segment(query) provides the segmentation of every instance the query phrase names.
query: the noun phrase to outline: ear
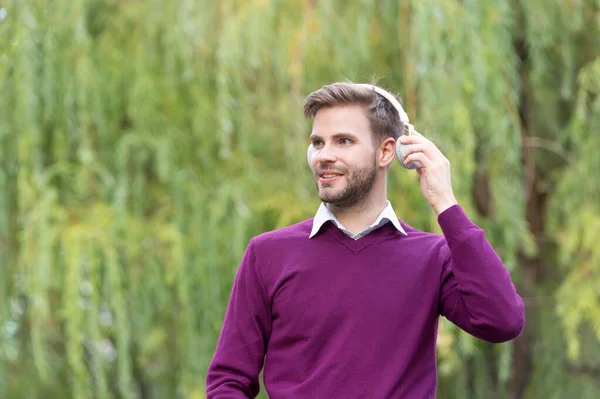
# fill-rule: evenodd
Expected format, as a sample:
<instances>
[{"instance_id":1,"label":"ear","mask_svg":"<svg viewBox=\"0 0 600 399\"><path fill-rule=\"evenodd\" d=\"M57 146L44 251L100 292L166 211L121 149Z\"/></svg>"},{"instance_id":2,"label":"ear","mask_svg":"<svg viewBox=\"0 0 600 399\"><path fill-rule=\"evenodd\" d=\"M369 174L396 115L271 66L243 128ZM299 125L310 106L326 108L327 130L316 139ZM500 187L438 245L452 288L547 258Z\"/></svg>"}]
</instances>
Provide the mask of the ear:
<instances>
[{"instance_id":1,"label":"ear","mask_svg":"<svg viewBox=\"0 0 600 399\"><path fill-rule=\"evenodd\" d=\"M392 163L396 156L396 141L392 137L388 137L380 143L378 153L378 167L388 167Z\"/></svg>"}]
</instances>

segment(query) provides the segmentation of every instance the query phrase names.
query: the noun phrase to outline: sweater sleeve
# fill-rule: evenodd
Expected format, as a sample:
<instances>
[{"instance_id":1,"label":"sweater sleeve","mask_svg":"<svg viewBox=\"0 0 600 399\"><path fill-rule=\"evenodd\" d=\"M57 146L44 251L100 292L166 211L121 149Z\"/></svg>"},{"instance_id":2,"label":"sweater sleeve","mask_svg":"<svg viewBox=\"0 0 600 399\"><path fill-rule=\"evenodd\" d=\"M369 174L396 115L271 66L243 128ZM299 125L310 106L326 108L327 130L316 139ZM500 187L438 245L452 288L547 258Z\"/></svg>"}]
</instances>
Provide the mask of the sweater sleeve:
<instances>
[{"instance_id":1,"label":"sweater sleeve","mask_svg":"<svg viewBox=\"0 0 600 399\"><path fill-rule=\"evenodd\" d=\"M207 399L226 399L255 398L260 390L259 375L262 368L267 346L271 331L271 315L268 297L259 273L255 251L255 244L251 240L242 259L233 285L221 332L218 340L213 358L209 366L206 379Z\"/></svg>"},{"instance_id":2,"label":"sweater sleeve","mask_svg":"<svg viewBox=\"0 0 600 399\"><path fill-rule=\"evenodd\" d=\"M440 313L463 330L476 337L492 343L502 343L518 337L524 328L525 320L525 311L523 301L517 293L508 271L484 235L484 231L470 221L459 205L455 205L439 215L438 219L447 243L443 251L443 267L441 279Z\"/></svg>"}]
</instances>

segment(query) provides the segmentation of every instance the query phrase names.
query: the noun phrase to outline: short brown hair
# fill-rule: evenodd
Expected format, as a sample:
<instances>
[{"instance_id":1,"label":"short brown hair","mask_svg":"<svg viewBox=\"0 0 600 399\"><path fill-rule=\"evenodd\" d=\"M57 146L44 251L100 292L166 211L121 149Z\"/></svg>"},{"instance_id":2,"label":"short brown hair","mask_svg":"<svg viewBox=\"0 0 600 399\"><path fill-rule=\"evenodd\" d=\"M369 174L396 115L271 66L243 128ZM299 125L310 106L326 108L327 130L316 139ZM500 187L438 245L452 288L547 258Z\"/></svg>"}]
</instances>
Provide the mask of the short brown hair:
<instances>
[{"instance_id":1,"label":"short brown hair","mask_svg":"<svg viewBox=\"0 0 600 399\"><path fill-rule=\"evenodd\" d=\"M338 82L324 86L308 95L305 101L304 108L304 116L308 119L314 118L318 111L323 108L332 107L342 105L351 105L356 104L362 106L369 120L374 136L374 144L377 145L389 137L396 139L404 132L404 125L401 121L398 112L389 101L373 89L346 82Z\"/></svg>"}]
</instances>

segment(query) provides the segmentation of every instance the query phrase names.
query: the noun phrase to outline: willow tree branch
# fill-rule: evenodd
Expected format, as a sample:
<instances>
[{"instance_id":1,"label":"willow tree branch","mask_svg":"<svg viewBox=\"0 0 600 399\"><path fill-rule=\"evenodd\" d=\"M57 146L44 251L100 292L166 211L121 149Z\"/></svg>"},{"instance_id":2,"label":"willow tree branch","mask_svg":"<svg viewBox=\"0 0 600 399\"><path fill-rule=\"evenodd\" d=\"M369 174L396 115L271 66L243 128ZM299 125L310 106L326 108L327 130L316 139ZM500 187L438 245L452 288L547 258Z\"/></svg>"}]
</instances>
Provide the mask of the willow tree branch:
<instances>
[{"instance_id":1,"label":"willow tree branch","mask_svg":"<svg viewBox=\"0 0 600 399\"><path fill-rule=\"evenodd\" d=\"M526 147L533 148L540 148L554 153L558 155L570 163L574 163L576 160L574 156L558 143L554 141L540 137L526 136L523 138L523 142Z\"/></svg>"}]
</instances>

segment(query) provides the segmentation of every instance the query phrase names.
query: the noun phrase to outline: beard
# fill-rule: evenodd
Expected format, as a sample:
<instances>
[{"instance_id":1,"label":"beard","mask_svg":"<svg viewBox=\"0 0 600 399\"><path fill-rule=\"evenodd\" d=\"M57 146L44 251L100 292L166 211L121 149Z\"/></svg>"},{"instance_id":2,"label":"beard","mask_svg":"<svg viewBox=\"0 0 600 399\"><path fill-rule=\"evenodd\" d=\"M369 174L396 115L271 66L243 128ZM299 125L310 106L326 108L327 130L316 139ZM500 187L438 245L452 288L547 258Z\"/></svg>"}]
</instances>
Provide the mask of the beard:
<instances>
[{"instance_id":1,"label":"beard","mask_svg":"<svg viewBox=\"0 0 600 399\"><path fill-rule=\"evenodd\" d=\"M372 165L356 169L348 173L347 167L341 170L335 169L339 172L344 174L343 178L346 180L346 185L336 190L332 186L340 182L329 183L319 188L318 173L315 174L315 181L319 197L322 202L327 203L338 209L347 209L362 205L368 198L374 185L377 171L376 163L374 157Z\"/></svg>"}]
</instances>

